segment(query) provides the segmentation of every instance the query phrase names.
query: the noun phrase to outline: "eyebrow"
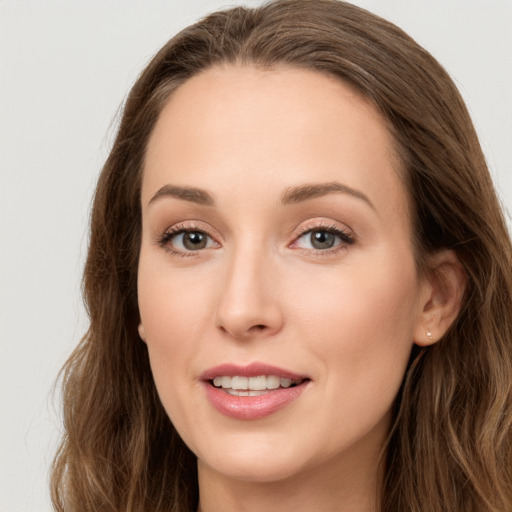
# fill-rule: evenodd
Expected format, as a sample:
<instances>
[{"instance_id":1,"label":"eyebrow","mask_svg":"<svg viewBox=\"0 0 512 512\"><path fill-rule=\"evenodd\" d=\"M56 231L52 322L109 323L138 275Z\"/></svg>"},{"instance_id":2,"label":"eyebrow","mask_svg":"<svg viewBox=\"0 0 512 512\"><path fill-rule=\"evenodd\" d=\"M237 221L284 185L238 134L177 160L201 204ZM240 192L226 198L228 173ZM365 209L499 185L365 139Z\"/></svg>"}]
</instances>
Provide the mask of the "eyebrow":
<instances>
[{"instance_id":1,"label":"eyebrow","mask_svg":"<svg viewBox=\"0 0 512 512\"><path fill-rule=\"evenodd\" d=\"M303 202L312 199L335 193L347 194L364 201L375 211L374 205L366 195L360 191L337 182L328 182L330 183L308 184L286 188L281 197L282 204L287 205ZM186 186L179 186L167 184L160 188L151 198L148 205L164 197L172 197L202 205L209 206L214 206L215 202L211 194L205 190L199 188Z\"/></svg>"},{"instance_id":2,"label":"eyebrow","mask_svg":"<svg viewBox=\"0 0 512 512\"><path fill-rule=\"evenodd\" d=\"M283 194L281 200L283 204L294 204L330 194L337 193L347 194L354 197L362 200L368 204L373 210L376 210L374 205L365 194L358 190L337 182L327 182L329 183L307 184L295 187L287 188Z\"/></svg>"},{"instance_id":3,"label":"eyebrow","mask_svg":"<svg viewBox=\"0 0 512 512\"><path fill-rule=\"evenodd\" d=\"M211 194L205 190L193 187L183 186L178 186L167 184L160 188L152 197L148 203L148 205L163 197L173 197L198 204L208 206L214 206L215 202Z\"/></svg>"}]
</instances>

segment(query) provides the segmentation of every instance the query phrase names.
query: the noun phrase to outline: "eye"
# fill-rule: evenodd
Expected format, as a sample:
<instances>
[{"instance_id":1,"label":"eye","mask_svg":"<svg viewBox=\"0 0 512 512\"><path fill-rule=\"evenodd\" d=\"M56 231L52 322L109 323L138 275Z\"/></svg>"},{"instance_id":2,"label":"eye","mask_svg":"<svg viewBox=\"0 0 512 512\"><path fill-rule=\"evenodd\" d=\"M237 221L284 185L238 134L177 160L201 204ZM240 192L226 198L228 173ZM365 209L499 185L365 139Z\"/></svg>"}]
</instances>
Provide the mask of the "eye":
<instances>
[{"instance_id":1,"label":"eye","mask_svg":"<svg viewBox=\"0 0 512 512\"><path fill-rule=\"evenodd\" d=\"M195 252L205 249L213 248L218 246L217 242L209 235L204 231L192 228L183 228L177 227L175 228L171 228L163 235L159 241L159 245L167 249L173 253L181 255L185 255L186 253Z\"/></svg>"},{"instance_id":2,"label":"eye","mask_svg":"<svg viewBox=\"0 0 512 512\"><path fill-rule=\"evenodd\" d=\"M308 233L300 238L305 238L311 247L315 249L329 249L335 246L337 241L336 237L333 233L322 230L316 230Z\"/></svg>"},{"instance_id":3,"label":"eye","mask_svg":"<svg viewBox=\"0 0 512 512\"><path fill-rule=\"evenodd\" d=\"M211 240L209 236L203 232L197 231L185 231L174 235L171 239L174 246L179 249L189 250L193 251L202 249L206 248Z\"/></svg>"},{"instance_id":4,"label":"eye","mask_svg":"<svg viewBox=\"0 0 512 512\"><path fill-rule=\"evenodd\" d=\"M322 228L324 227L317 227L312 229L308 229L301 234L293 245L296 247L303 249L317 251L328 251L336 248L339 246L354 244L355 240L353 236L336 227Z\"/></svg>"}]
</instances>

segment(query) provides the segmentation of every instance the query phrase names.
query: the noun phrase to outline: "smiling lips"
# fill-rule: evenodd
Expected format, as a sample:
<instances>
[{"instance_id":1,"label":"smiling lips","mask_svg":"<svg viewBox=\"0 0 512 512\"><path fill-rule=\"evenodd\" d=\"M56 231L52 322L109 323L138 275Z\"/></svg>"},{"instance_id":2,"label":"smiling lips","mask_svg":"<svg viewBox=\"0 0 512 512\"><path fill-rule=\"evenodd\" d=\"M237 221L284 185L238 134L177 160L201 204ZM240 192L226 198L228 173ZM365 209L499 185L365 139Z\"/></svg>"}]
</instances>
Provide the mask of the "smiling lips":
<instances>
[{"instance_id":1,"label":"smiling lips","mask_svg":"<svg viewBox=\"0 0 512 512\"><path fill-rule=\"evenodd\" d=\"M248 366L223 365L210 369L201 376L207 397L216 410L229 417L246 420L263 418L281 409L296 399L305 389L310 379L279 368L258 363L254 363Z\"/></svg>"}]
</instances>

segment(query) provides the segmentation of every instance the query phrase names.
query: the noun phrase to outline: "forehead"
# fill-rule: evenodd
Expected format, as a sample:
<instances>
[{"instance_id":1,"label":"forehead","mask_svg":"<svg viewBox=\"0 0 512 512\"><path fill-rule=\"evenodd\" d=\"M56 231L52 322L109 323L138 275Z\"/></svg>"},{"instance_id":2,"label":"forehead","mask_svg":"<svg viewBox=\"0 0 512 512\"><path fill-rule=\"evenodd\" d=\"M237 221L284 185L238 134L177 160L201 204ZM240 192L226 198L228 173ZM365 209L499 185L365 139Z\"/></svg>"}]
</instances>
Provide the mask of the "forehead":
<instances>
[{"instance_id":1,"label":"forehead","mask_svg":"<svg viewBox=\"0 0 512 512\"><path fill-rule=\"evenodd\" d=\"M215 190L227 181L231 184L230 193L255 195L260 184L273 184L277 191L300 183L339 181L346 185L363 190L365 194L374 198L379 208L399 210L402 216L406 209L407 195L400 178L400 164L394 149L394 142L381 115L373 105L340 80L311 70L281 67L270 70L244 66L212 67L193 77L175 91L162 111L148 144L144 169L143 196L153 193L166 182Z\"/></svg>"}]
</instances>

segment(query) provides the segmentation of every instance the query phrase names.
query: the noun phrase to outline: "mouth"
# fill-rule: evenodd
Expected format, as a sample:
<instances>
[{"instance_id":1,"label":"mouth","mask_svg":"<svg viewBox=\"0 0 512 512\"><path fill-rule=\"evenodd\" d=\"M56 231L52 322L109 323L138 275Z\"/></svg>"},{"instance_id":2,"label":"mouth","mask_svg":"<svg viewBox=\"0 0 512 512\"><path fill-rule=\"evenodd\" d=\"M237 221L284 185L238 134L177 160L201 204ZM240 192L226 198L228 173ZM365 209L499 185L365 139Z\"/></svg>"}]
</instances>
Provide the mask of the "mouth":
<instances>
[{"instance_id":1,"label":"mouth","mask_svg":"<svg viewBox=\"0 0 512 512\"><path fill-rule=\"evenodd\" d=\"M270 365L259 363L253 363L247 366L224 364L210 369L203 373L200 378L209 401L216 410L226 416L240 420L256 420L269 416L286 407L299 398L306 389L311 381L309 377Z\"/></svg>"},{"instance_id":2,"label":"mouth","mask_svg":"<svg viewBox=\"0 0 512 512\"><path fill-rule=\"evenodd\" d=\"M292 379L288 377L280 377L276 375L262 375L250 377L240 376L219 375L208 381L214 387L220 389L226 393L235 396L260 396L275 390L292 388L301 384L307 380L303 378L296 379Z\"/></svg>"}]
</instances>

